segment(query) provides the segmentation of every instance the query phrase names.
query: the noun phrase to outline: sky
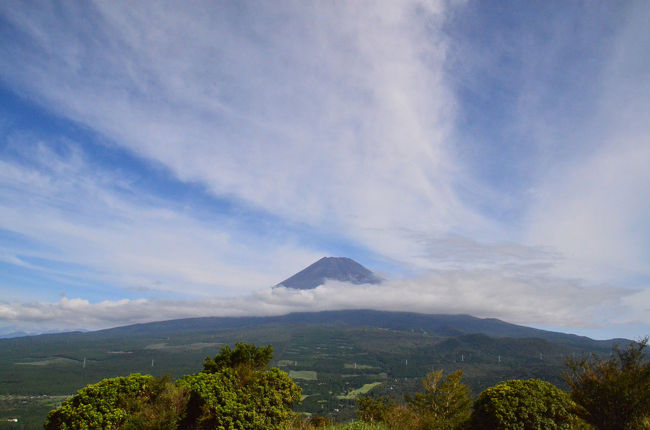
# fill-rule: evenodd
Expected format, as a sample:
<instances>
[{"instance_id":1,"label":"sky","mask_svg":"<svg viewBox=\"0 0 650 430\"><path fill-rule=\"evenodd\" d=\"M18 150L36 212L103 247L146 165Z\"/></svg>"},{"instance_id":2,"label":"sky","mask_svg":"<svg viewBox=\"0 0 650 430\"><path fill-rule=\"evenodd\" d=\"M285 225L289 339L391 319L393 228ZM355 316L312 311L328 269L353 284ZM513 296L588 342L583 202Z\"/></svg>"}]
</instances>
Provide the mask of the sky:
<instances>
[{"instance_id":1,"label":"sky","mask_svg":"<svg viewBox=\"0 0 650 430\"><path fill-rule=\"evenodd\" d=\"M403 0L372 1L112 2L47 2L8 0L0 3L0 332L92 329L191 316L276 315L294 311L367 308L430 313L462 313L599 338L637 338L650 334L650 37L650 3L643 1L534 2ZM310 291L270 288L323 256L350 256L386 279L380 285L349 285L331 282Z\"/></svg>"}]
</instances>

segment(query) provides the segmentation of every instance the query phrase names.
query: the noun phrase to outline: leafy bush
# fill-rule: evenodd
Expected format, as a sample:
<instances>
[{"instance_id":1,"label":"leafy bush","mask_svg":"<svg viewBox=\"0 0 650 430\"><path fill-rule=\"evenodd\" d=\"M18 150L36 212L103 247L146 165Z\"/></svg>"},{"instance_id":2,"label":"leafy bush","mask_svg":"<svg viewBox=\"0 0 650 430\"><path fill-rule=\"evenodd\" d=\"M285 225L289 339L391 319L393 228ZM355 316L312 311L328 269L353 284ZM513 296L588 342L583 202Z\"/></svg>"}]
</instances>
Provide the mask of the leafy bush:
<instances>
[{"instance_id":1,"label":"leafy bush","mask_svg":"<svg viewBox=\"0 0 650 430\"><path fill-rule=\"evenodd\" d=\"M247 381L242 381L235 369L224 369L215 373L202 373L186 376L178 384L191 393L187 408L187 414L183 425L188 428L207 429L274 429L293 418L292 405L300 400L301 390L285 373L275 368L267 371L258 371L247 375Z\"/></svg>"},{"instance_id":2,"label":"leafy bush","mask_svg":"<svg viewBox=\"0 0 650 430\"><path fill-rule=\"evenodd\" d=\"M225 346L214 359L206 359L204 371L197 374L186 376L173 385L168 378L156 379L149 375L134 374L129 376L107 379L81 389L76 395L65 401L61 407L50 412L44 425L46 430L143 429L206 429L253 430L280 429L293 418L292 405L300 400L301 390L285 373L276 368L265 370L273 353L271 346L258 348L253 345L239 344L233 350Z\"/></svg>"},{"instance_id":3,"label":"leafy bush","mask_svg":"<svg viewBox=\"0 0 650 430\"><path fill-rule=\"evenodd\" d=\"M501 383L482 392L474 403L474 410L471 417L471 428L479 430L484 429L516 429L520 430L529 429L572 429L577 422L576 405L569 397L569 395L548 382L532 379L530 380L512 380Z\"/></svg>"},{"instance_id":4,"label":"leafy bush","mask_svg":"<svg viewBox=\"0 0 650 430\"><path fill-rule=\"evenodd\" d=\"M61 407L50 412L44 424L46 430L63 429L81 429L136 428L140 429L155 428L159 429L174 428L184 408L186 400L185 394L177 388L166 378L156 379L149 375L133 374L129 376L106 379L81 389L77 394L63 403Z\"/></svg>"},{"instance_id":5,"label":"leafy bush","mask_svg":"<svg viewBox=\"0 0 650 430\"><path fill-rule=\"evenodd\" d=\"M579 415L598 429L650 429L650 365L644 352L648 342L648 337L637 343L631 343L625 350L615 347L613 356L605 361L596 355L590 358L572 359L566 360L569 371L563 376L571 389L571 398L581 406Z\"/></svg>"}]
</instances>

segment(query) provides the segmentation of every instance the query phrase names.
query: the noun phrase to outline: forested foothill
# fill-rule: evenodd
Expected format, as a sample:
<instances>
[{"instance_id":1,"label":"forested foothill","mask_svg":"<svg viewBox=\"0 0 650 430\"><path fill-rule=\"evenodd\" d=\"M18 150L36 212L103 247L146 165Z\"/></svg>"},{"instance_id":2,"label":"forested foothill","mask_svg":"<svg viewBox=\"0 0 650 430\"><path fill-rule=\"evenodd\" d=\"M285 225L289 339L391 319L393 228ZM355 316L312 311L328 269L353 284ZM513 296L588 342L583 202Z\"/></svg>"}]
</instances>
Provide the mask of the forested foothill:
<instances>
[{"instance_id":1,"label":"forested foothill","mask_svg":"<svg viewBox=\"0 0 650 430\"><path fill-rule=\"evenodd\" d=\"M357 421L334 425L329 418L316 415L306 416L292 411L292 406L301 400L301 390L286 373L276 368L268 368L273 352L272 346L259 347L239 342L233 349L225 345L214 358L205 358L201 372L183 377L174 383L170 379L137 374L104 380L84 388L49 414L45 424L45 430L66 429L253 429L303 430L320 428L339 429L413 430L570 429L635 430L650 429L650 365L645 354L648 338L621 349L617 347L607 360L597 356L567 359L565 377L571 391L566 392L547 382L536 379L504 381L483 391L474 399L469 387L462 382L463 373L461 369L445 376L443 371L431 371L422 380L421 390L398 401L392 398L365 396L357 399Z\"/></svg>"}]
</instances>

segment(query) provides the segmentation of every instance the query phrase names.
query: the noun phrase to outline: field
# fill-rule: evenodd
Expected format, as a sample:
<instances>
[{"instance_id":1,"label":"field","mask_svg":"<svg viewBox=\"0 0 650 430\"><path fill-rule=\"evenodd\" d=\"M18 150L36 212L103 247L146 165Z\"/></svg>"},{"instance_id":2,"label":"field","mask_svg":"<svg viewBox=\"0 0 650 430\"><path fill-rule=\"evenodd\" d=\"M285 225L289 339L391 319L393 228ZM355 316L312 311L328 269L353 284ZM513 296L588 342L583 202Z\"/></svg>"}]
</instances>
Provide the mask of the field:
<instances>
[{"instance_id":1,"label":"field","mask_svg":"<svg viewBox=\"0 0 650 430\"><path fill-rule=\"evenodd\" d=\"M44 417L50 410L59 406L66 396L31 395L32 396L20 395L0 395L0 429L6 430L13 429L21 429L42 428ZM12 422L15 418L18 422Z\"/></svg>"}]
</instances>

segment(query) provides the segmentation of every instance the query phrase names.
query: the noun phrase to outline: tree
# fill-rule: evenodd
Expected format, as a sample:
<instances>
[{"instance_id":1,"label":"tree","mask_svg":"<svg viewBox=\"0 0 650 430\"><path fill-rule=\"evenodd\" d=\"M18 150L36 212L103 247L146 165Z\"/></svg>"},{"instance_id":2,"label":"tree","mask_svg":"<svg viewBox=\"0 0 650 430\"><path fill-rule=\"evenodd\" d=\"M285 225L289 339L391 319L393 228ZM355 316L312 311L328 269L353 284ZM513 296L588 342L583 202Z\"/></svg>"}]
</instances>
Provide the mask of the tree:
<instances>
[{"instance_id":1,"label":"tree","mask_svg":"<svg viewBox=\"0 0 650 430\"><path fill-rule=\"evenodd\" d=\"M387 397L377 398L365 397L357 400L358 416L363 421L372 423L381 422L386 423L390 428L407 429L453 429L461 427L469 418L471 411L471 400L468 387L461 382L463 371L459 370L443 379L443 370L428 373L422 381L425 393L416 393L413 397L405 396L406 407L398 405L391 399Z\"/></svg>"},{"instance_id":2,"label":"tree","mask_svg":"<svg viewBox=\"0 0 650 430\"><path fill-rule=\"evenodd\" d=\"M397 407L397 404L388 396L376 398L368 396L360 397L356 400L357 407L357 414L360 420L371 424L376 423L389 421L390 416Z\"/></svg>"},{"instance_id":3,"label":"tree","mask_svg":"<svg viewBox=\"0 0 650 430\"><path fill-rule=\"evenodd\" d=\"M235 350L231 349L228 345L222 347L220 353L216 355L214 359L207 357L203 363L205 373L217 373L225 368L257 370L262 370L266 369L273 355L273 349L271 345L260 347L252 344L236 343Z\"/></svg>"},{"instance_id":4,"label":"tree","mask_svg":"<svg viewBox=\"0 0 650 430\"><path fill-rule=\"evenodd\" d=\"M426 375L422 382L425 392L415 394L412 398L407 396L405 400L410 408L430 422L428 428L455 428L468 419L471 412L472 401L468 387L461 382L463 371L458 370L443 378L443 371L439 370Z\"/></svg>"},{"instance_id":5,"label":"tree","mask_svg":"<svg viewBox=\"0 0 650 430\"><path fill-rule=\"evenodd\" d=\"M572 429L579 425L575 414L576 406L569 395L548 382L534 379L528 380L511 380L500 383L483 391L476 400L470 421L470 427L477 430L504 429L522 430L533 429Z\"/></svg>"},{"instance_id":6,"label":"tree","mask_svg":"<svg viewBox=\"0 0 650 430\"><path fill-rule=\"evenodd\" d=\"M648 337L638 342L632 342L624 350L616 346L611 357L606 361L595 355L588 358L570 359L566 361L569 371L563 375L565 380L571 389L571 397L581 408L578 414L598 429L650 429L650 365L644 351L648 343Z\"/></svg>"}]
</instances>

